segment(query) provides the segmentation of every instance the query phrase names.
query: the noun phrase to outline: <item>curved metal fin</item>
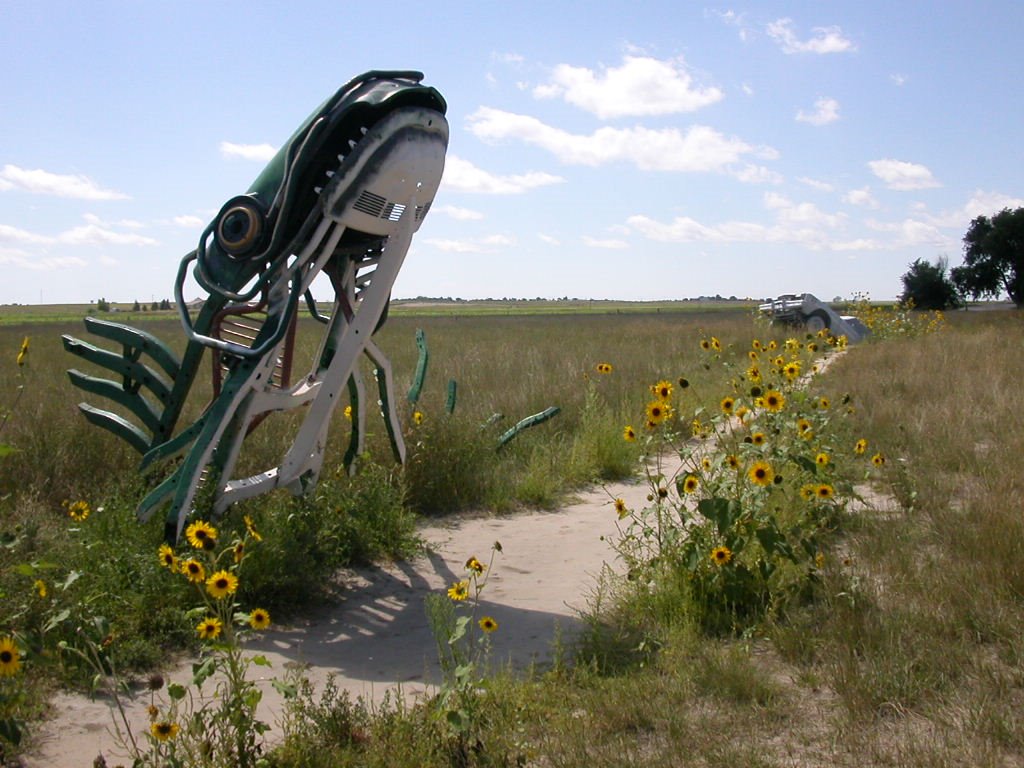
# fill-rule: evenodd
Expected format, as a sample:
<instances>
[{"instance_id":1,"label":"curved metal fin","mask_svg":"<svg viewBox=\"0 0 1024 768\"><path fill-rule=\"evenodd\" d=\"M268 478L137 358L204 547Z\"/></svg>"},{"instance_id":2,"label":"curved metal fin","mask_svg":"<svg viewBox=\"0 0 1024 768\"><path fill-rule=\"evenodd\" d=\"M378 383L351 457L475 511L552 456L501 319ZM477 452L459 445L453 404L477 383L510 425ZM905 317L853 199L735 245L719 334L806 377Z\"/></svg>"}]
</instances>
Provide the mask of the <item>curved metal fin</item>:
<instances>
[{"instance_id":1,"label":"curved metal fin","mask_svg":"<svg viewBox=\"0 0 1024 768\"><path fill-rule=\"evenodd\" d=\"M137 361L138 351L131 358L98 347L65 334L62 339L65 350L81 358L121 375L123 379L122 388L126 391L135 393L142 386L146 386L165 407L171 401L171 393L168 386L157 373L144 364Z\"/></svg>"},{"instance_id":2,"label":"curved metal fin","mask_svg":"<svg viewBox=\"0 0 1024 768\"><path fill-rule=\"evenodd\" d=\"M122 386L110 380L89 376L75 369L69 369L67 373L72 383L79 388L87 392L107 398L129 410L152 432L159 428L160 416L149 402L138 393L125 390Z\"/></svg>"},{"instance_id":3,"label":"curved metal fin","mask_svg":"<svg viewBox=\"0 0 1024 768\"><path fill-rule=\"evenodd\" d=\"M140 428L118 415L113 413L96 408L85 403L80 403L79 408L89 422L108 430L127 442L140 453L144 453L149 448L149 438Z\"/></svg>"},{"instance_id":4,"label":"curved metal fin","mask_svg":"<svg viewBox=\"0 0 1024 768\"><path fill-rule=\"evenodd\" d=\"M126 347L149 355L164 371L172 380L176 378L181 366L180 360L164 343L150 333L128 326L91 317L85 317L84 322L87 330L94 335L120 343Z\"/></svg>"}]
</instances>

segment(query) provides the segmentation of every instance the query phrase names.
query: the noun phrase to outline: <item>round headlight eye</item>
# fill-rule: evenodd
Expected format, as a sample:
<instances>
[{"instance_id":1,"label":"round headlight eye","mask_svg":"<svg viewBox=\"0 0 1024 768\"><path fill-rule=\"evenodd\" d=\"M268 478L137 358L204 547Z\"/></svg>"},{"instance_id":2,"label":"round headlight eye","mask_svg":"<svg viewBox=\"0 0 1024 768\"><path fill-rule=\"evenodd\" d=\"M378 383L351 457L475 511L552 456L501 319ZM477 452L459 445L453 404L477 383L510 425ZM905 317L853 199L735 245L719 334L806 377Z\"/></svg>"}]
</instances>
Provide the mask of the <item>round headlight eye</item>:
<instances>
[{"instance_id":1,"label":"round headlight eye","mask_svg":"<svg viewBox=\"0 0 1024 768\"><path fill-rule=\"evenodd\" d=\"M252 250L259 240L263 229L263 215L253 202L241 201L233 201L221 212L216 229L216 237L219 244L229 255L240 256L245 254Z\"/></svg>"}]
</instances>

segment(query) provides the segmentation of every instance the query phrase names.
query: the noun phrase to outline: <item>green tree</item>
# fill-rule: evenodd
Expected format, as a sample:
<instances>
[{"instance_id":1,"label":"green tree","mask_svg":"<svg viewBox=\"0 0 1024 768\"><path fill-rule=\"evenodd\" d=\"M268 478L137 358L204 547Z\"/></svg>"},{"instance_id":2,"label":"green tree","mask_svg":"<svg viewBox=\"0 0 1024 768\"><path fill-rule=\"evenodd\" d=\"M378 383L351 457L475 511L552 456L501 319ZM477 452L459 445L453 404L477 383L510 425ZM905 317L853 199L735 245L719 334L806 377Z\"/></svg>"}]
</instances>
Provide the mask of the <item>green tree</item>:
<instances>
[{"instance_id":1,"label":"green tree","mask_svg":"<svg viewBox=\"0 0 1024 768\"><path fill-rule=\"evenodd\" d=\"M909 265L909 271L902 275L903 291L900 298L902 303L912 302L915 308L927 310L943 310L959 306L960 300L957 288L947 273L948 263L945 258L940 258L936 264L919 258Z\"/></svg>"},{"instance_id":2,"label":"green tree","mask_svg":"<svg viewBox=\"0 0 1024 768\"><path fill-rule=\"evenodd\" d=\"M983 296L997 297L1004 291L1018 308L1024 306L1024 206L1013 210L1006 208L991 217L979 216L973 220L964 238L965 263L951 271L952 279L962 294L971 296L976 299Z\"/></svg>"}]
</instances>

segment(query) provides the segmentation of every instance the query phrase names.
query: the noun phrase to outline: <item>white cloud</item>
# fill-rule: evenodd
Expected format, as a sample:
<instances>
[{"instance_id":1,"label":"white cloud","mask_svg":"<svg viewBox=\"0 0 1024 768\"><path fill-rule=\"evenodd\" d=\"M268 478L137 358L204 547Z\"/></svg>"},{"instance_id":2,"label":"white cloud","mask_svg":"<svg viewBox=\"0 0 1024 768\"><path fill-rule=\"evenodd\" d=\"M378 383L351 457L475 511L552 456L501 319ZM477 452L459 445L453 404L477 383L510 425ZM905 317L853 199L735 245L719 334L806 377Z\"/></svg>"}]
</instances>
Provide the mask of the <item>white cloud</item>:
<instances>
[{"instance_id":1,"label":"white cloud","mask_svg":"<svg viewBox=\"0 0 1024 768\"><path fill-rule=\"evenodd\" d=\"M53 238L10 226L11 225L0 224L0 243L4 242L22 244L48 244L54 242Z\"/></svg>"},{"instance_id":2,"label":"white cloud","mask_svg":"<svg viewBox=\"0 0 1024 768\"><path fill-rule=\"evenodd\" d=\"M57 236L58 242L76 245L93 245L97 244L116 245L136 245L141 246L156 245L157 241L151 238L132 233L121 233L93 224L87 224L66 231Z\"/></svg>"},{"instance_id":3,"label":"white cloud","mask_svg":"<svg viewBox=\"0 0 1024 768\"><path fill-rule=\"evenodd\" d=\"M85 260L78 257L70 257L66 256L54 257L32 255L17 249L9 249L0 247L0 264L38 272L52 271L78 267L84 267L88 264Z\"/></svg>"},{"instance_id":4,"label":"white cloud","mask_svg":"<svg viewBox=\"0 0 1024 768\"><path fill-rule=\"evenodd\" d=\"M871 192L870 187L863 187L863 188L851 190L844 195L843 200L848 203L853 205L876 209L881 207Z\"/></svg>"},{"instance_id":5,"label":"white cloud","mask_svg":"<svg viewBox=\"0 0 1024 768\"><path fill-rule=\"evenodd\" d=\"M796 180L814 189L825 192L830 192L834 190L834 188L832 184L819 180L807 177L798 177Z\"/></svg>"},{"instance_id":6,"label":"white cloud","mask_svg":"<svg viewBox=\"0 0 1024 768\"><path fill-rule=\"evenodd\" d=\"M812 225L833 228L839 226L844 222L843 214L828 214L822 211L812 203L794 203L782 195L773 192L769 192L764 195L765 207L776 212L779 222L788 225Z\"/></svg>"},{"instance_id":7,"label":"white cloud","mask_svg":"<svg viewBox=\"0 0 1024 768\"><path fill-rule=\"evenodd\" d=\"M274 157L277 151L272 145L264 143L260 144L241 144L223 141L219 145L219 150L224 158L267 162Z\"/></svg>"},{"instance_id":8,"label":"white cloud","mask_svg":"<svg viewBox=\"0 0 1024 768\"><path fill-rule=\"evenodd\" d=\"M930 170L922 165L891 159L869 161L868 166L877 177L884 181L889 189L904 191L932 188L942 186L934 178Z\"/></svg>"},{"instance_id":9,"label":"white cloud","mask_svg":"<svg viewBox=\"0 0 1024 768\"><path fill-rule=\"evenodd\" d=\"M991 216L1006 208L1015 209L1024 206L1024 199L995 192L987 192L980 190L976 190L963 208L963 212L969 221L980 216Z\"/></svg>"},{"instance_id":10,"label":"white cloud","mask_svg":"<svg viewBox=\"0 0 1024 768\"><path fill-rule=\"evenodd\" d=\"M954 243L953 239L940 232L938 228L929 222L909 218L899 222L882 222L868 219L865 223L868 227L877 231L889 232L895 235L895 245L899 247L922 245L929 245L942 248L948 248Z\"/></svg>"},{"instance_id":11,"label":"white cloud","mask_svg":"<svg viewBox=\"0 0 1024 768\"><path fill-rule=\"evenodd\" d=\"M463 221L470 220L480 220L485 217L481 212L466 208L450 205L445 205L441 206L431 207L431 211L443 214L457 220Z\"/></svg>"},{"instance_id":12,"label":"white cloud","mask_svg":"<svg viewBox=\"0 0 1024 768\"><path fill-rule=\"evenodd\" d=\"M184 228L189 228L191 229L204 227L208 223L196 215L181 215L173 218L172 220L175 225Z\"/></svg>"},{"instance_id":13,"label":"white cloud","mask_svg":"<svg viewBox=\"0 0 1024 768\"><path fill-rule=\"evenodd\" d=\"M146 225L142 222L131 219L121 219L115 222L107 221L96 215L91 213L83 214L83 219L88 223L94 224L105 227L118 227L134 229L143 229Z\"/></svg>"},{"instance_id":14,"label":"white cloud","mask_svg":"<svg viewBox=\"0 0 1024 768\"><path fill-rule=\"evenodd\" d=\"M442 184L444 188L456 191L489 194L520 194L532 189L564 182L561 177L541 172L502 176L489 173L458 157L450 155L446 158Z\"/></svg>"},{"instance_id":15,"label":"white cloud","mask_svg":"<svg viewBox=\"0 0 1024 768\"><path fill-rule=\"evenodd\" d=\"M535 118L486 107L481 107L469 117L469 130L484 141L515 139L546 149L566 164L597 166L613 162L628 162L643 170L698 172L703 171L720 171L756 149L739 139L727 137L711 128L698 125L692 126L684 133L674 128L652 130L640 126L622 129L603 127L589 135L575 134L545 124Z\"/></svg>"},{"instance_id":16,"label":"white cloud","mask_svg":"<svg viewBox=\"0 0 1024 768\"><path fill-rule=\"evenodd\" d=\"M839 104L837 100L830 98L823 97L816 100L815 104L815 108L813 112L798 111L795 119L799 122L805 122L812 125L819 126L826 125L839 120Z\"/></svg>"},{"instance_id":17,"label":"white cloud","mask_svg":"<svg viewBox=\"0 0 1024 768\"><path fill-rule=\"evenodd\" d=\"M768 24L766 29L768 36L777 42L784 53L790 54L799 53L810 53L821 54L850 52L858 50L856 45L842 34L842 30L838 26L816 27L812 29L813 36L803 41L799 40L793 28L792 19L782 18Z\"/></svg>"},{"instance_id":18,"label":"white cloud","mask_svg":"<svg viewBox=\"0 0 1024 768\"><path fill-rule=\"evenodd\" d=\"M629 248L629 244L623 240L613 239L603 239L587 236L583 236L582 241L586 246L595 248L616 250Z\"/></svg>"},{"instance_id":19,"label":"white cloud","mask_svg":"<svg viewBox=\"0 0 1024 768\"><path fill-rule=\"evenodd\" d=\"M782 175L777 172L762 166L749 164L738 170L732 174L739 180L745 183L764 184L781 184L784 180Z\"/></svg>"},{"instance_id":20,"label":"white cloud","mask_svg":"<svg viewBox=\"0 0 1024 768\"><path fill-rule=\"evenodd\" d=\"M568 102L603 119L630 116L664 115L695 111L720 100L723 96L721 89L696 86L682 59L672 60L660 60L643 56L625 56L620 67L605 68L599 73L587 68L561 64L554 69L550 81L533 89L537 98L562 97Z\"/></svg>"},{"instance_id":21,"label":"white cloud","mask_svg":"<svg viewBox=\"0 0 1024 768\"><path fill-rule=\"evenodd\" d=\"M897 86L903 86L907 81L907 77L899 73L894 73L889 76L890 81Z\"/></svg>"},{"instance_id":22,"label":"white cloud","mask_svg":"<svg viewBox=\"0 0 1024 768\"><path fill-rule=\"evenodd\" d=\"M506 235L497 234L478 238L456 239L430 238L420 241L441 251L453 253L492 253L515 244L517 239Z\"/></svg>"},{"instance_id":23,"label":"white cloud","mask_svg":"<svg viewBox=\"0 0 1024 768\"><path fill-rule=\"evenodd\" d=\"M58 197L88 200L111 200L128 199L128 195L101 187L86 176L57 174L39 169L29 170L7 163L0 172L0 190L17 189L35 194L49 195Z\"/></svg>"},{"instance_id":24,"label":"white cloud","mask_svg":"<svg viewBox=\"0 0 1024 768\"><path fill-rule=\"evenodd\" d=\"M560 240L552 236L542 233L538 233L538 238L542 241L550 245L556 246L561 244Z\"/></svg>"}]
</instances>

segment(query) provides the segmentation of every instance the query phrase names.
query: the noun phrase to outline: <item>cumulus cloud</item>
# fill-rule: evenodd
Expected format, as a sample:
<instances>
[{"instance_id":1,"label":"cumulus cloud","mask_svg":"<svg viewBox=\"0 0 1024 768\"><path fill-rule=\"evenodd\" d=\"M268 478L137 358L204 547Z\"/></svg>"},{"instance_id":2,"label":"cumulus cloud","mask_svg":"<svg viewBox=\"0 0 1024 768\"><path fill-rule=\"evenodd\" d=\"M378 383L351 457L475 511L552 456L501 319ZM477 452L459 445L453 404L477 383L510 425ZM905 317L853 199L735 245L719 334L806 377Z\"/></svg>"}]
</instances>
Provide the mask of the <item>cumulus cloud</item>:
<instances>
[{"instance_id":1,"label":"cumulus cloud","mask_svg":"<svg viewBox=\"0 0 1024 768\"><path fill-rule=\"evenodd\" d=\"M0 247L0 264L18 268L41 272L87 266L87 262L79 257L67 256L36 256L20 250Z\"/></svg>"},{"instance_id":2,"label":"cumulus cloud","mask_svg":"<svg viewBox=\"0 0 1024 768\"><path fill-rule=\"evenodd\" d=\"M111 245L132 245L143 246L156 245L157 241L151 238L134 233L122 233L91 223L73 228L62 233L56 237L58 242L75 245L94 245L98 244Z\"/></svg>"},{"instance_id":3,"label":"cumulus cloud","mask_svg":"<svg viewBox=\"0 0 1024 768\"><path fill-rule=\"evenodd\" d=\"M587 236L583 236L582 241L586 246L594 248L616 250L625 249L629 247L628 243L622 240L616 239L604 239Z\"/></svg>"},{"instance_id":4,"label":"cumulus cloud","mask_svg":"<svg viewBox=\"0 0 1024 768\"><path fill-rule=\"evenodd\" d=\"M879 203L874 197L869 187L863 187L863 188L851 190L843 197L844 201L850 204L875 209L879 208Z\"/></svg>"},{"instance_id":5,"label":"cumulus cloud","mask_svg":"<svg viewBox=\"0 0 1024 768\"><path fill-rule=\"evenodd\" d=\"M830 98L823 97L816 100L814 110L806 113L803 109L798 111L795 119L799 122L804 122L816 126L826 125L839 120L839 104L837 100Z\"/></svg>"},{"instance_id":6,"label":"cumulus cloud","mask_svg":"<svg viewBox=\"0 0 1024 768\"><path fill-rule=\"evenodd\" d=\"M274 157L277 151L272 145L264 143L260 144L242 144L223 141L219 145L219 150L223 157L230 159L238 159L267 162Z\"/></svg>"},{"instance_id":7,"label":"cumulus cloud","mask_svg":"<svg viewBox=\"0 0 1024 768\"><path fill-rule=\"evenodd\" d=\"M685 133L676 128L648 129L640 126L622 129L607 127L601 128L590 134L575 134L545 124L536 118L485 107L481 107L469 117L469 131L486 142L513 139L540 147L552 153L563 163L576 165L597 166L613 162L628 162L643 170L698 172L703 171L722 171L756 148L734 137L728 137L709 127L697 125L691 126Z\"/></svg>"},{"instance_id":8,"label":"cumulus cloud","mask_svg":"<svg viewBox=\"0 0 1024 768\"><path fill-rule=\"evenodd\" d=\"M446 158L442 184L445 188L456 191L486 194L520 194L536 188L561 183L565 180L558 176L542 172L533 172L511 175L496 175L479 168L470 162L456 156L450 155Z\"/></svg>"},{"instance_id":9,"label":"cumulus cloud","mask_svg":"<svg viewBox=\"0 0 1024 768\"><path fill-rule=\"evenodd\" d=\"M448 216L454 219L463 221L470 220L480 220L485 217L481 212L466 208L450 205L432 207L431 211Z\"/></svg>"},{"instance_id":10,"label":"cumulus cloud","mask_svg":"<svg viewBox=\"0 0 1024 768\"><path fill-rule=\"evenodd\" d=\"M172 220L175 225L184 228L191 228L189 229L204 227L207 222L195 215L181 215L173 218Z\"/></svg>"},{"instance_id":11,"label":"cumulus cloud","mask_svg":"<svg viewBox=\"0 0 1024 768\"><path fill-rule=\"evenodd\" d=\"M542 233L538 233L537 237L543 242L547 244L557 246L561 244L561 241L553 236Z\"/></svg>"},{"instance_id":12,"label":"cumulus cloud","mask_svg":"<svg viewBox=\"0 0 1024 768\"><path fill-rule=\"evenodd\" d=\"M923 165L892 159L869 161L868 165L871 171L880 179L886 183L887 188L900 191L906 191L933 188L941 186L934 178L930 170Z\"/></svg>"},{"instance_id":13,"label":"cumulus cloud","mask_svg":"<svg viewBox=\"0 0 1024 768\"><path fill-rule=\"evenodd\" d=\"M84 175L74 175L56 174L40 169L24 169L12 164L5 164L0 172L0 190L9 190L16 189L32 193L67 198L90 200L113 200L128 199L128 196L123 193L101 187Z\"/></svg>"},{"instance_id":14,"label":"cumulus cloud","mask_svg":"<svg viewBox=\"0 0 1024 768\"><path fill-rule=\"evenodd\" d=\"M834 190L833 184L808 177L798 177L796 180L814 189L825 192L830 192Z\"/></svg>"},{"instance_id":15,"label":"cumulus cloud","mask_svg":"<svg viewBox=\"0 0 1024 768\"><path fill-rule=\"evenodd\" d=\"M745 183L760 184L781 184L784 180L781 174L763 166L749 164L733 172L734 177Z\"/></svg>"},{"instance_id":16,"label":"cumulus cloud","mask_svg":"<svg viewBox=\"0 0 1024 768\"><path fill-rule=\"evenodd\" d=\"M820 54L851 52L856 51L857 47L852 41L845 37L838 26L816 27L812 29L812 36L805 40L800 40L793 28L793 21L788 18L782 18L768 24L766 30L767 34L778 44L783 52L787 54L809 53Z\"/></svg>"},{"instance_id":17,"label":"cumulus cloud","mask_svg":"<svg viewBox=\"0 0 1024 768\"><path fill-rule=\"evenodd\" d=\"M537 98L560 98L603 119L627 116L646 116L672 114L694 111L721 100L723 91L715 87L702 87L696 84L682 59L660 60L644 56L626 56L620 66L603 69L597 72L588 68L562 64L555 67L549 82L536 87L533 92Z\"/></svg>"},{"instance_id":18,"label":"cumulus cloud","mask_svg":"<svg viewBox=\"0 0 1024 768\"><path fill-rule=\"evenodd\" d=\"M444 252L455 253L492 253L516 244L515 238L500 234L496 234L479 238L456 239L428 238L420 242L422 242Z\"/></svg>"},{"instance_id":19,"label":"cumulus cloud","mask_svg":"<svg viewBox=\"0 0 1024 768\"><path fill-rule=\"evenodd\" d=\"M948 248L955 244L955 240L941 232L934 224L918 219L907 218L899 222L882 222L874 220L869 220L865 222L868 227L875 230L892 233L895 237L895 246L900 247L923 245L928 245L940 248Z\"/></svg>"}]
</instances>

